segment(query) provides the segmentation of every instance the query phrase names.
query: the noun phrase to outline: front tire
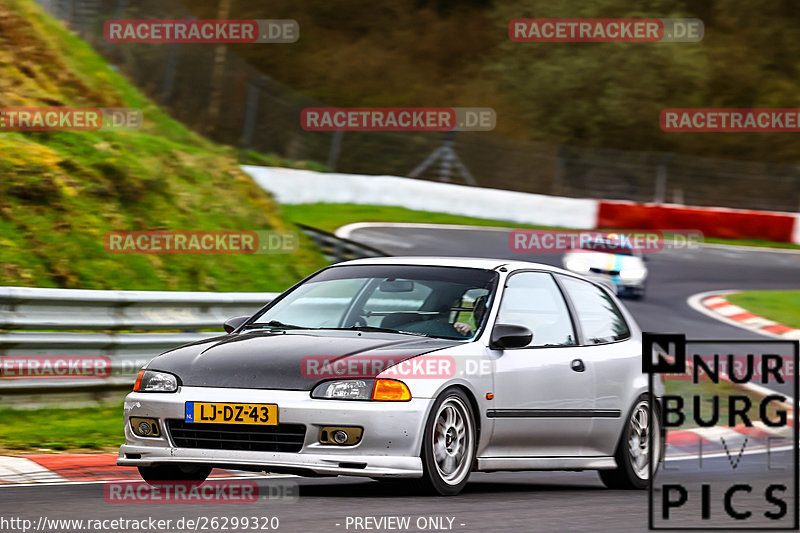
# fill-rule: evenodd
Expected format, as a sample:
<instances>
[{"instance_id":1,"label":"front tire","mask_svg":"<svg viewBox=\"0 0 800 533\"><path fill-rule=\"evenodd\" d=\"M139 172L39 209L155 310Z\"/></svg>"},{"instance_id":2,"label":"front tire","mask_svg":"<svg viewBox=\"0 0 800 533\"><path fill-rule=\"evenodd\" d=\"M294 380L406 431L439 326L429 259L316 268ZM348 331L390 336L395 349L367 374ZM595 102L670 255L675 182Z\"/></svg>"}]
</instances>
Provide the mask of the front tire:
<instances>
[{"instance_id":1,"label":"front tire","mask_svg":"<svg viewBox=\"0 0 800 533\"><path fill-rule=\"evenodd\" d=\"M647 488L650 482L649 476L650 460L654 461L654 472L661 460L662 444L662 435L657 407L653 407L653 417L650 417L648 396L641 396L636 402L629 415L615 453L617 468L610 470L602 470L598 472L603 483L610 489L629 490L639 490ZM650 449L650 433L652 433L653 447Z\"/></svg>"},{"instance_id":2,"label":"front tire","mask_svg":"<svg viewBox=\"0 0 800 533\"><path fill-rule=\"evenodd\" d=\"M475 417L468 397L461 389L455 388L445 391L435 402L425 426L421 456L423 468L422 488L435 493L448 496L458 494L467 484L474 462L477 443Z\"/></svg>"},{"instance_id":3,"label":"front tire","mask_svg":"<svg viewBox=\"0 0 800 533\"><path fill-rule=\"evenodd\" d=\"M141 466L137 467L143 480L152 485L162 484L166 482L186 482L199 485L203 483L211 472L212 468L201 465L171 465Z\"/></svg>"}]
</instances>

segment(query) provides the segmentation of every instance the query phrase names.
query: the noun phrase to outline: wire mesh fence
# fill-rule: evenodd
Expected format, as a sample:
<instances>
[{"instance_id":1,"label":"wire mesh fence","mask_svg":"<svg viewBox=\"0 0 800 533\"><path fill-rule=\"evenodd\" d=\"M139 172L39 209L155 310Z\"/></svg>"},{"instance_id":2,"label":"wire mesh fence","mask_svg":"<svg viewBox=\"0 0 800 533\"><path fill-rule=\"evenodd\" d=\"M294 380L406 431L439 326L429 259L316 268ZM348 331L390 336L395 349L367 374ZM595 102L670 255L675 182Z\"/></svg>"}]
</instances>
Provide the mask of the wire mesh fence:
<instances>
[{"instance_id":1,"label":"wire mesh fence","mask_svg":"<svg viewBox=\"0 0 800 533\"><path fill-rule=\"evenodd\" d=\"M600 149L513 140L486 133L461 132L449 137L440 133L398 132L312 132L301 129L300 114L304 108L326 106L269 77L236 55L235 46L208 44L111 44L104 40L103 25L107 19L192 19L191 13L176 0L38 0L42 6L80 35L147 94L187 126L219 142L254 151L321 163L338 172L408 176L438 149L449 143L459 162L465 166L468 178L446 157L432 163L414 177L528 192L569 196L787 211L800 210L800 166L725 160L667 153Z\"/></svg>"}]
</instances>

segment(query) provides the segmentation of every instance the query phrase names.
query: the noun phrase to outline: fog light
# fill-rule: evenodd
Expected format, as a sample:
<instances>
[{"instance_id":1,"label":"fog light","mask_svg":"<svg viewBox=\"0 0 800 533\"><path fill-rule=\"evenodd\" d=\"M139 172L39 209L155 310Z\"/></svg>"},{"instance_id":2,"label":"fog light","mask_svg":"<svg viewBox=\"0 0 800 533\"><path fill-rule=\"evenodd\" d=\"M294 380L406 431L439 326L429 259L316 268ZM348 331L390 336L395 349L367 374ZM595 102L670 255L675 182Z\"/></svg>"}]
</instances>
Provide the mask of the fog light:
<instances>
[{"instance_id":1,"label":"fog light","mask_svg":"<svg viewBox=\"0 0 800 533\"><path fill-rule=\"evenodd\" d=\"M327 444L344 446L347 445L357 445L362 439L363 429L359 427L345 427L337 426L333 427L321 427L319 441L322 444Z\"/></svg>"},{"instance_id":2,"label":"fog light","mask_svg":"<svg viewBox=\"0 0 800 533\"><path fill-rule=\"evenodd\" d=\"M135 435L142 437L160 437L160 432L158 423L156 419L132 417L130 420L131 427Z\"/></svg>"}]
</instances>

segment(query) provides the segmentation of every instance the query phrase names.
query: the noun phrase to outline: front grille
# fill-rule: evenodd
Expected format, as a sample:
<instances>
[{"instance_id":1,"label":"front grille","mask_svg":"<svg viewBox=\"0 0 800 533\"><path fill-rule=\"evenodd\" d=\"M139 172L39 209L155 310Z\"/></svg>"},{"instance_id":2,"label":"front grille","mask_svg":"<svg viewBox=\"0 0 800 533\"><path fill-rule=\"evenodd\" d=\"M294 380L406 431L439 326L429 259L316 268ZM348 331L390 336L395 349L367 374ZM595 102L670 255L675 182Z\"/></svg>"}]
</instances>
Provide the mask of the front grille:
<instances>
[{"instance_id":1,"label":"front grille","mask_svg":"<svg viewBox=\"0 0 800 533\"><path fill-rule=\"evenodd\" d=\"M179 420L167 420L167 426L173 442L179 448L280 452L298 452L302 447L305 436L306 426L301 424L280 424L272 426L246 425L235 424L189 423Z\"/></svg>"}]
</instances>

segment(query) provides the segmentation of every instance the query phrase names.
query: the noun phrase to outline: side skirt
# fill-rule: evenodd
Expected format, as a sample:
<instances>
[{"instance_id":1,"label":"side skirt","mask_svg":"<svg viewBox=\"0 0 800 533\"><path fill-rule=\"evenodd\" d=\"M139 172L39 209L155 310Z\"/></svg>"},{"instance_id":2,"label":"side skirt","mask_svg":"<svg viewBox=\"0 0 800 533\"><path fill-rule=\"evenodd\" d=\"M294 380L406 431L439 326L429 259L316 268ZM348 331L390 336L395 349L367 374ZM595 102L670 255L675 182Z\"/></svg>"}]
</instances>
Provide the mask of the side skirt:
<instances>
[{"instance_id":1,"label":"side skirt","mask_svg":"<svg viewBox=\"0 0 800 533\"><path fill-rule=\"evenodd\" d=\"M505 457L477 458L477 471L493 471L506 470L510 471L517 470L521 471L528 470L602 470L613 469L617 467L614 457L601 457Z\"/></svg>"}]
</instances>

